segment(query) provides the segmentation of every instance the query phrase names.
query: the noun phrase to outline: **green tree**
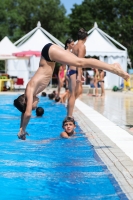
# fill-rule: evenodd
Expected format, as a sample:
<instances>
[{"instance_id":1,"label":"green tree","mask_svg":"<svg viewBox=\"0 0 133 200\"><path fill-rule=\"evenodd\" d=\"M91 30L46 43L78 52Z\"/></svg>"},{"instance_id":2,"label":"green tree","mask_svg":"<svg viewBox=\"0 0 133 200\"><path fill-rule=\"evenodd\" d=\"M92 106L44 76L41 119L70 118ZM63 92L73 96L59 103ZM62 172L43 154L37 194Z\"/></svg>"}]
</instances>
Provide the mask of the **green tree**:
<instances>
[{"instance_id":1,"label":"green tree","mask_svg":"<svg viewBox=\"0 0 133 200\"><path fill-rule=\"evenodd\" d=\"M98 25L100 29L101 29L119 42L123 45L128 49L129 56L132 60L133 61L133 13L133 1L129 0L105 0L107 1L99 0L84 0L82 4L81 5L77 5L75 4L72 9L72 13L69 15L69 19L70 35L75 39L77 39L77 32L80 27L84 27L86 30L90 30L94 25L94 22L97 22Z\"/></svg>"},{"instance_id":2,"label":"green tree","mask_svg":"<svg viewBox=\"0 0 133 200\"><path fill-rule=\"evenodd\" d=\"M43 28L52 34L60 40L62 41L65 40L66 30L68 30L67 23L66 11L64 7L60 2L60 0L36 0L38 1L30 0L9 0L0 0L0 39L1 39L6 35L13 41L15 41L36 27L38 21L40 21Z\"/></svg>"}]
</instances>

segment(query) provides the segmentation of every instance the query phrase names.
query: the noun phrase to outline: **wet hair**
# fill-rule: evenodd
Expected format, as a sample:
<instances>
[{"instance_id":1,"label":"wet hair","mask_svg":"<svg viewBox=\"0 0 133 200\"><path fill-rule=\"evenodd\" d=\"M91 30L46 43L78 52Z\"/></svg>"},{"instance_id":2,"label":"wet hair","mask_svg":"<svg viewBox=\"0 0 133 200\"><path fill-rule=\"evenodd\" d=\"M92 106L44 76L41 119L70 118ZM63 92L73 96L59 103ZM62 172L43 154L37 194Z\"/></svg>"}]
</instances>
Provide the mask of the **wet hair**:
<instances>
[{"instance_id":1,"label":"wet hair","mask_svg":"<svg viewBox=\"0 0 133 200\"><path fill-rule=\"evenodd\" d=\"M77 36L78 40L84 40L88 35L87 31L83 28L80 28L78 32L78 35Z\"/></svg>"},{"instance_id":2,"label":"wet hair","mask_svg":"<svg viewBox=\"0 0 133 200\"><path fill-rule=\"evenodd\" d=\"M16 99L14 101L14 105L20 112L25 113L26 109L26 106L25 95L23 94L21 95Z\"/></svg>"},{"instance_id":3,"label":"wet hair","mask_svg":"<svg viewBox=\"0 0 133 200\"><path fill-rule=\"evenodd\" d=\"M49 99L52 99L50 100L54 99L55 95L52 93L50 94L48 94Z\"/></svg>"},{"instance_id":4,"label":"wet hair","mask_svg":"<svg viewBox=\"0 0 133 200\"><path fill-rule=\"evenodd\" d=\"M60 97L56 97L55 100L55 102L59 102L61 98Z\"/></svg>"},{"instance_id":5,"label":"wet hair","mask_svg":"<svg viewBox=\"0 0 133 200\"><path fill-rule=\"evenodd\" d=\"M38 116L42 116L44 113L44 109L41 107L37 107L36 110L36 115Z\"/></svg>"},{"instance_id":6,"label":"wet hair","mask_svg":"<svg viewBox=\"0 0 133 200\"><path fill-rule=\"evenodd\" d=\"M42 92L41 96L46 97L47 94L44 92Z\"/></svg>"},{"instance_id":7,"label":"wet hair","mask_svg":"<svg viewBox=\"0 0 133 200\"><path fill-rule=\"evenodd\" d=\"M72 122L75 126L75 120L71 117L67 117L63 120L62 127L63 129L65 124L67 122Z\"/></svg>"},{"instance_id":8,"label":"wet hair","mask_svg":"<svg viewBox=\"0 0 133 200\"><path fill-rule=\"evenodd\" d=\"M65 43L65 49L69 48L67 46L67 44L71 44L70 43L75 41L71 38L68 38Z\"/></svg>"}]
</instances>

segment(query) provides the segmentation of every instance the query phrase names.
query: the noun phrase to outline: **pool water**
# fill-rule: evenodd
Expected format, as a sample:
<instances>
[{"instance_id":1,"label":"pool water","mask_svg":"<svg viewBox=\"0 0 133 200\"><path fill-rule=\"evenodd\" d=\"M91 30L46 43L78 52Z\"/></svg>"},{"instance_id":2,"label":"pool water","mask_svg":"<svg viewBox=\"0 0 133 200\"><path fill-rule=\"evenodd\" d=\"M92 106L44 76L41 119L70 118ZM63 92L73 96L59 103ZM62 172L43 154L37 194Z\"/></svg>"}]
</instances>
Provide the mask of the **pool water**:
<instances>
[{"instance_id":1,"label":"pool water","mask_svg":"<svg viewBox=\"0 0 133 200\"><path fill-rule=\"evenodd\" d=\"M35 111L32 112L32 117L26 131L30 134L26 141L19 140L17 137L20 123L20 113L13 105L13 100L18 96L10 95L1 95L0 108L0 176L0 200L10 200L42 200L46 199L51 200L117 200L119 199L126 200L127 198L120 188L118 184L110 173L107 168L97 155L93 147L85 135L76 122L76 128L77 136L73 137L70 139L61 139L60 134L62 130L62 121L66 115L66 109L64 105L60 104L55 104L54 101L50 101L47 97L41 97L38 106L42 106L45 111L44 116L40 118L35 118Z\"/></svg>"}]
</instances>

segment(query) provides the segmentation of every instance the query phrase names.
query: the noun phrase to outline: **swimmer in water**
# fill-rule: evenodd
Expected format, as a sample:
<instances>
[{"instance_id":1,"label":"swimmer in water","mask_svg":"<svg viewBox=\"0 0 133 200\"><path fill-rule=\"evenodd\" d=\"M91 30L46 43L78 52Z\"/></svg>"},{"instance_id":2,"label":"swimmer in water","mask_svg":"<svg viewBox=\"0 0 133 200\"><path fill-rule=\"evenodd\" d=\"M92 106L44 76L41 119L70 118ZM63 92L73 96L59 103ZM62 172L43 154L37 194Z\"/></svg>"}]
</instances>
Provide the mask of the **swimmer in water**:
<instances>
[{"instance_id":1,"label":"swimmer in water","mask_svg":"<svg viewBox=\"0 0 133 200\"><path fill-rule=\"evenodd\" d=\"M41 117L44 113L44 109L41 107L37 107L36 110L36 115L37 117Z\"/></svg>"},{"instance_id":2,"label":"swimmer in water","mask_svg":"<svg viewBox=\"0 0 133 200\"><path fill-rule=\"evenodd\" d=\"M62 138L69 138L74 135L77 133L73 130L76 128L75 124L75 120L74 119L70 117L66 117L63 122L62 127L64 130L60 135Z\"/></svg>"}]
</instances>

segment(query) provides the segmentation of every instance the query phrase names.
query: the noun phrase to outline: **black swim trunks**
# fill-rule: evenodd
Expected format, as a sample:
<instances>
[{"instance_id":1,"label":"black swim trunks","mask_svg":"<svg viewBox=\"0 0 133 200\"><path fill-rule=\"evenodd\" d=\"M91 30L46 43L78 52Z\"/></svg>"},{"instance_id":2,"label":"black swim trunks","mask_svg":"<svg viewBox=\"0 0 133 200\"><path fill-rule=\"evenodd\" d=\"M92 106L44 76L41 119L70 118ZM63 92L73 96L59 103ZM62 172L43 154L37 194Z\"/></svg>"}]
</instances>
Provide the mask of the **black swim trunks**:
<instances>
[{"instance_id":1,"label":"black swim trunks","mask_svg":"<svg viewBox=\"0 0 133 200\"><path fill-rule=\"evenodd\" d=\"M45 45L42 50L41 54L44 59L49 62L53 62L55 61L51 61L49 55L49 48L54 44L51 43L49 43Z\"/></svg>"}]
</instances>

